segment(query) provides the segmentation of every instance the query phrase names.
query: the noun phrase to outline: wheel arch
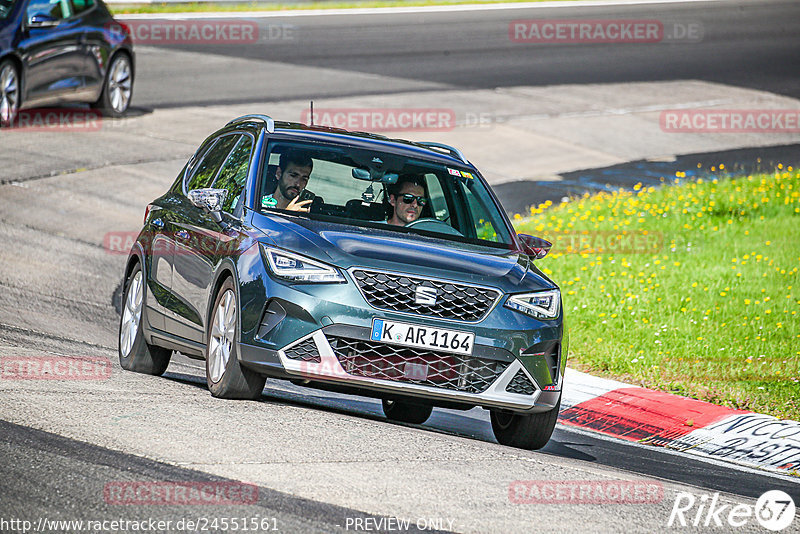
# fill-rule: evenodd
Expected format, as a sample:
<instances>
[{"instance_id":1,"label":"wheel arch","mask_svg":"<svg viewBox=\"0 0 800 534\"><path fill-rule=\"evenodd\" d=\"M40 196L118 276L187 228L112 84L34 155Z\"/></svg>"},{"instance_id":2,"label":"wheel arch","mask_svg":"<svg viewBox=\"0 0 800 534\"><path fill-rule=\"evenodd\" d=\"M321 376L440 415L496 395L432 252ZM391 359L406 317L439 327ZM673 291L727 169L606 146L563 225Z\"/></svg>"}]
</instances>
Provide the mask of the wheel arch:
<instances>
[{"instance_id":1,"label":"wheel arch","mask_svg":"<svg viewBox=\"0 0 800 534\"><path fill-rule=\"evenodd\" d=\"M123 46L121 46L111 51L111 52L106 63L105 74L107 75L109 68L115 57L121 54L127 56L130 63L131 68L132 82L135 82L136 72L136 68L134 56L133 51Z\"/></svg>"},{"instance_id":2,"label":"wheel arch","mask_svg":"<svg viewBox=\"0 0 800 534\"><path fill-rule=\"evenodd\" d=\"M132 272L136 264L138 263L146 279L145 267L145 263L142 257L142 252L138 245L138 242L137 242L131 252L127 260L124 272L123 283L125 283Z\"/></svg>"},{"instance_id":3,"label":"wheel arch","mask_svg":"<svg viewBox=\"0 0 800 534\"><path fill-rule=\"evenodd\" d=\"M208 337L210 325L210 320L214 305L220 290L225 281L229 278L233 280L237 302L240 302L239 287L239 281L236 268L231 259L225 259L218 267L215 273L212 286L212 290L209 294L205 317L207 318L205 336ZM237 330L239 336L241 329L241 313L237 313L237 321L239 324Z\"/></svg>"}]
</instances>

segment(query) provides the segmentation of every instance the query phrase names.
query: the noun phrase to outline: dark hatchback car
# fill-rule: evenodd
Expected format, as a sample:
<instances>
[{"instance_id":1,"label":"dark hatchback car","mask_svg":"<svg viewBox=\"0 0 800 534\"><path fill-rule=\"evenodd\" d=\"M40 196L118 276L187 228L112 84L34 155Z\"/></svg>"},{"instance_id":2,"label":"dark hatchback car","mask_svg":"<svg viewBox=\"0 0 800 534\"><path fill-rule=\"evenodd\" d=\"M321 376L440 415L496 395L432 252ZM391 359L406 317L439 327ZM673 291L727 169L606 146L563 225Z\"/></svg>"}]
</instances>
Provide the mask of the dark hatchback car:
<instances>
[{"instance_id":1,"label":"dark hatchback car","mask_svg":"<svg viewBox=\"0 0 800 534\"><path fill-rule=\"evenodd\" d=\"M559 288L536 267L535 260L546 255L550 244L533 236L517 235L484 179L459 150L442 144L401 141L371 134L279 122L260 114L235 119L201 144L167 192L147 206L143 226L126 264L119 343L120 362L124 369L158 375L166 370L173 350L206 361L207 384L214 397L258 399L267 377L290 380L301 385L383 399L384 414L393 421L424 423L434 407L468 409L479 406L490 410L493 430L500 444L539 449L548 442L557 419L567 350ZM418 218L405 225L387 224L395 204L424 206ZM309 211L281 210L276 200L285 189ZM400 194L392 188L410 176L417 181L415 194ZM307 181L302 192L286 176L304 167ZM291 167L290 156L305 162Z\"/></svg>"},{"instance_id":2,"label":"dark hatchback car","mask_svg":"<svg viewBox=\"0 0 800 534\"><path fill-rule=\"evenodd\" d=\"M91 104L110 116L119 117L127 111L132 97L134 74L134 56L131 38L126 28L115 21L101 0L0 0L0 126L12 126L20 109L54 105L72 102L82 102Z\"/></svg>"}]
</instances>

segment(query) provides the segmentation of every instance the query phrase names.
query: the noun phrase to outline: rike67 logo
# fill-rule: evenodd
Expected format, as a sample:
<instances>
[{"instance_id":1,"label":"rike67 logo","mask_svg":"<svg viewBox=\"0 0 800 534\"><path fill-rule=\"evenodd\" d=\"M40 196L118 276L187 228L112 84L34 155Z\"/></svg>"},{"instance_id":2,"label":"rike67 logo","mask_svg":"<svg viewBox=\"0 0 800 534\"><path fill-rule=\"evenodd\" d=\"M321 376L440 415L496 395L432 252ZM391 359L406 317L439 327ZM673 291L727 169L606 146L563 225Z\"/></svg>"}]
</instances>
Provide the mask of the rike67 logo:
<instances>
[{"instance_id":1,"label":"rike67 logo","mask_svg":"<svg viewBox=\"0 0 800 534\"><path fill-rule=\"evenodd\" d=\"M678 493L667 524L668 527L703 527L720 528L741 527L749 524L752 525L754 520L762 527L775 532L781 531L793 524L796 511L794 500L786 493L779 490L770 490L761 495L754 506L741 503L735 504L721 504L719 494L697 496L683 491Z\"/></svg>"}]
</instances>

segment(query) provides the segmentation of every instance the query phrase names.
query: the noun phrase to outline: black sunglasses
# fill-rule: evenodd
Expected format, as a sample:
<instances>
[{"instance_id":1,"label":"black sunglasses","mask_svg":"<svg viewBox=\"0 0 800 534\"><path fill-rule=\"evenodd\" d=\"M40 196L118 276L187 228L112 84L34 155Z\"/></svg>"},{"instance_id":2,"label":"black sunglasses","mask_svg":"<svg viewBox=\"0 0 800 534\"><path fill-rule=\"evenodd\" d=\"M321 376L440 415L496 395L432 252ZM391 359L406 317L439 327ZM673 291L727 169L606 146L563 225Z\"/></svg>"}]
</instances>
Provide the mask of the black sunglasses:
<instances>
[{"instance_id":1,"label":"black sunglasses","mask_svg":"<svg viewBox=\"0 0 800 534\"><path fill-rule=\"evenodd\" d=\"M410 194L404 194L401 198L405 204L411 204L415 199L420 207L427 205L427 199L423 196L417 196Z\"/></svg>"}]
</instances>

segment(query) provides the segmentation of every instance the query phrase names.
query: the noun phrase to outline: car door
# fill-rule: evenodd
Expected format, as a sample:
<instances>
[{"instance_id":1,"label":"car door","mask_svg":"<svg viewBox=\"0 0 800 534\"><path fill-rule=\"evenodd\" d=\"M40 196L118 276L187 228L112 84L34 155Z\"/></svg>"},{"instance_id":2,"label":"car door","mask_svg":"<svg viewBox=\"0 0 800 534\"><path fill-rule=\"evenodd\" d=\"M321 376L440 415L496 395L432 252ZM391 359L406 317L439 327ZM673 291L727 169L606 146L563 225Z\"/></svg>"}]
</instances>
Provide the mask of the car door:
<instances>
[{"instance_id":1,"label":"car door","mask_svg":"<svg viewBox=\"0 0 800 534\"><path fill-rule=\"evenodd\" d=\"M102 57L107 53L103 48L108 48L104 35L104 25L111 21L96 7L95 0L70 0L73 10L73 16L76 22L82 29L79 42L80 52L83 58L80 75L81 85L81 91L87 94L97 92L104 80L103 75L99 67L107 58Z\"/></svg>"},{"instance_id":2,"label":"car door","mask_svg":"<svg viewBox=\"0 0 800 534\"><path fill-rule=\"evenodd\" d=\"M68 99L82 87L83 81L82 76L86 64L85 53L82 43L85 31L79 18L73 17L73 9L70 0L30 0L26 9L22 40L19 47L24 61L27 65L25 85L27 89L26 100L38 103Z\"/></svg>"},{"instance_id":3,"label":"car door","mask_svg":"<svg viewBox=\"0 0 800 534\"><path fill-rule=\"evenodd\" d=\"M172 332L191 341L204 343L205 333L206 311L216 258L217 248L222 228L206 210L194 206L184 194L172 212L174 219L171 223L174 243L172 286L173 300L173 320L167 319L167 329ZM234 147L240 138L240 134L227 134L218 138L197 165L186 185L184 193L196 189L210 187Z\"/></svg>"}]
</instances>

